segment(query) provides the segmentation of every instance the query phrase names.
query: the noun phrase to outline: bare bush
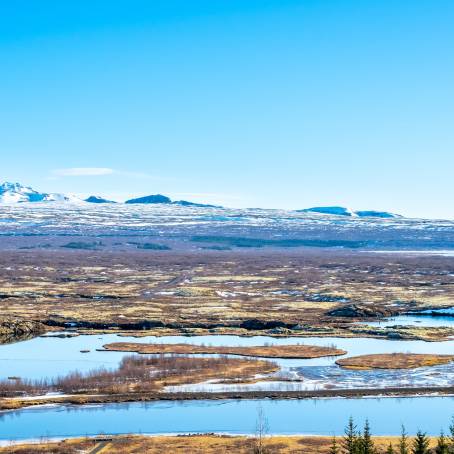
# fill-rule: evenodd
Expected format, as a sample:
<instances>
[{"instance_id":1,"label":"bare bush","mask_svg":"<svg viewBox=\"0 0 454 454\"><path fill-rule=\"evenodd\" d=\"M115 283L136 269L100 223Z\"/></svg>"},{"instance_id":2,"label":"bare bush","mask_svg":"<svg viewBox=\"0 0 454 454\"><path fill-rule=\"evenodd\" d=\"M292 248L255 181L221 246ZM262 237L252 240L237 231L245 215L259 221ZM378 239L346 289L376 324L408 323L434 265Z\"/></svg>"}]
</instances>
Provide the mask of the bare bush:
<instances>
[{"instance_id":1,"label":"bare bush","mask_svg":"<svg viewBox=\"0 0 454 454\"><path fill-rule=\"evenodd\" d=\"M121 361L118 368L114 370L107 369L103 367L84 373L76 371L52 380L33 380L9 379L0 381L0 397L9 397L40 394L53 391L67 393L95 393L114 394L130 392L153 392L157 391L170 381L172 383L179 382L196 381L211 374L221 379L227 377L233 366L246 366L259 363L258 361L245 359L234 359L223 356L204 358L182 355L171 355L141 356L134 355L124 357Z\"/></svg>"}]
</instances>

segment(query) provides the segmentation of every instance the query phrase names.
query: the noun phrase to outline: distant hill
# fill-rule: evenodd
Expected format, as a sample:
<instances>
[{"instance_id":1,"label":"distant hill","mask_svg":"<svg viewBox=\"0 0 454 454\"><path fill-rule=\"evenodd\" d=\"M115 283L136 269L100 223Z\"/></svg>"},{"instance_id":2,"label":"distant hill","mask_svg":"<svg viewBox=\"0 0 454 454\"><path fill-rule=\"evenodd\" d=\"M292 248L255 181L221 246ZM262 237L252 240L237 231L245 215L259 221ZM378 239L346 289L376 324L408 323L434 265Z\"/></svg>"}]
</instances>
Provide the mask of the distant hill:
<instances>
[{"instance_id":1,"label":"distant hill","mask_svg":"<svg viewBox=\"0 0 454 454\"><path fill-rule=\"evenodd\" d=\"M175 205L185 206L192 207L199 207L218 208L222 208L221 206L206 204L190 202L185 200L180 200L178 201L173 201L172 204Z\"/></svg>"},{"instance_id":2,"label":"distant hill","mask_svg":"<svg viewBox=\"0 0 454 454\"><path fill-rule=\"evenodd\" d=\"M323 207L315 207L297 210L299 212L303 212L324 214L331 215L353 217L360 217L389 218L397 218L402 216L392 213L383 211L367 210L354 211L345 207L339 206L327 206Z\"/></svg>"},{"instance_id":3,"label":"distant hill","mask_svg":"<svg viewBox=\"0 0 454 454\"><path fill-rule=\"evenodd\" d=\"M104 204L105 203L117 203L117 202L100 197L96 196L91 196L86 199L83 201L90 203Z\"/></svg>"},{"instance_id":4,"label":"distant hill","mask_svg":"<svg viewBox=\"0 0 454 454\"><path fill-rule=\"evenodd\" d=\"M152 195L136 198L130 199L125 202L127 204L171 204L171 201L172 202L170 198L161 194L155 194L157 195Z\"/></svg>"},{"instance_id":5,"label":"distant hill","mask_svg":"<svg viewBox=\"0 0 454 454\"><path fill-rule=\"evenodd\" d=\"M63 202L99 204L114 204L118 202L98 196L92 195L85 199L74 196L61 193L50 193L40 192L30 187L23 186L19 183L6 182L0 185L0 204L11 204L33 202ZM315 213L323 215L363 218L401 218L402 216L390 212L373 210L362 210L354 211L348 208L340 206L320 206L296 210L296 212L305 213ZM193 202L185 200L179 200L173 201L167 196L160 194L151 195L130 199L125 202L127 204L158 204L179 206L183 207L206 208L223 208L222 206Z\"/></svg>"},{"instance_id":6,"label":"distant hill","mask_svg":"<svg viewBox=\"0 0 454 454\"><path fill-rule=\"evenodd\" d=\"M99 196L92 195L85 199L60 193L46 193L37 191L30 187L23 186L19 183L14 183L6 182L0 185L0 203L7 204L11 204L31 202L64 202L102 204L113 204L118 202ZM193 202L183 200L173 201L167 196L159 194L130 199L125 202L127 204L162 204L175 205L185 207L194 207L223 208L219 206Z\"/></svg>"},{"instance_id":7,"label":"distant hill","mask_svg":"<svg viewBox=\"0 0 454 454\"><path fill-rule=\"evenodd\" d=\"M380 211L376 211L372 210L368 211L367 210L365 211L355 211L355 214L360 217L368 217L389 218L398 218L403 216L396 214L388 212Z\"/></svg>"},{"instance_id":8,"label":"distant hill","mask_svg":"<svg viewBox=\"0 0 454 454\"><path fill-rule=\"evenodd\" d=\"M156 195L151 195L138 198L131 199L124 202L127 204L166 204L177 205L187 207L202 207L221 208L221 207L213 205L192 202L184 200L173 201L168 197L161 194L154 194Z\"/></svg>"},{"instance_id":9,"label":"distant hill","mask_svg":"<svg viewBox=\"0 0 454 454\"><path fill-rule=\"evenodd\" d=\"M315 213L326 214L344 216L352 216L354 215L353 211L352 211L347 208L339 206L327 206L325 207L314 207L305 209L297 210L299 212L313 212Z\"/></svg>"}]
</instances>

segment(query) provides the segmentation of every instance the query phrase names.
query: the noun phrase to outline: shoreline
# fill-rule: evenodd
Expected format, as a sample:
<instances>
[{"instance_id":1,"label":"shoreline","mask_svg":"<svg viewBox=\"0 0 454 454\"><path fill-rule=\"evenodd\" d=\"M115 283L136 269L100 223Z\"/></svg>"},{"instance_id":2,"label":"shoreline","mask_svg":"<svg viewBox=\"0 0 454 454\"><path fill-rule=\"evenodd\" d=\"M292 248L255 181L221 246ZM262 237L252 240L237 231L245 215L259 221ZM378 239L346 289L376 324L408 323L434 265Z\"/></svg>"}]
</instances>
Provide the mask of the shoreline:
<instances>
[{"instance_id":1,"label":"shoreline","mask_svg":"<svg viewBox=\"0 0 454 454\"><path fill-rule=\"evenodd\" d=\"M101 434L81 436L58 436L46 438L45 443L54 443L69 440L75 441L80 440L106 441L118 439L139 438L165 438L169 439L174 438L213 437L232 439L238 438L255 439L255 432L231 434L227 432L189 432L155 433L147 433L133 434L129 433L119 434ZM275 433L264 436L269 440L275 438L286 438L290 439L301 438L314 438L332 441L332 436L327 434L325 435L306 433L296 433L291 435L284 433ZM38 444L43 443L42 436L38 438L10 439L0 439L0 449L12 445L33 444ZM398 435L373 435L373 439L399 439ZM335 436L340 440L344 434L340 434ZM417 434L408 434L410 438Z\"/></svg>"},{"instance_id":2,"label":"shoreline","mask_svg":"<svg viewBox=\"0 0 454 454\"><path fill-rule=\"evenodd\" d=\"M172 328L156 328L140 330L110 329L92 329L80 327L47 326L48 331L27 338L26 340L38 337L66 337L77 336L116 335L120 338L125 337L132 337L139 340L146 337L184 337L188 338L202 336L235 336L244 338L267 337L278 339L303 339L312 337L352 339L373 339L399 341L448 342L454 340L454 334L437 334L437 336L427 336L419 334L404 332L414 327L410 325L403 327L407 329L402 330L402 326L398 325L398 330L392 327L376 329L372 327L366 329L369 325L356 325L365 321L360 318L346 321L343 324L351 326L340 328L333 326L323 330L314 329L294 330L289 329L281 330L270 329L258 330L247 330L243 328L226 326L215 328L184 327L180 329ZM373 319L367 319L365 323L369 322L384 321L386 317ZM20 342L25 339L19 339L6 343L2 343L0 338L0 346L10 343ZM428 331L438 329L431 327L416 327ZM392 334L397 332L401 333L398 338ZM411 312L398 315L415 315ZM427 318L432 315L424 314Z\"/></svg>"},{"instance_id":3,"label":"shoreline","mask_svg":"<svg viewBox=\"0 0 454 454\"><path fill-rule=\"evenodd\" d=\"M113 404L142 402L189 401L203 401L260 400L279 400L338 399L342 398L349 399L397 398L444 397L454 397L454 386L447 387L390 388L372 389L363 388L353 389L325 390L293 391L281 391L209 392L144 393L134 393L110 395L77 395L31 399L29 395L23 398L3 398L0 402L0 414L24 409L50 405L63 406L67 405L80 406L98 404Z\"/></svg>"}]
</instances>

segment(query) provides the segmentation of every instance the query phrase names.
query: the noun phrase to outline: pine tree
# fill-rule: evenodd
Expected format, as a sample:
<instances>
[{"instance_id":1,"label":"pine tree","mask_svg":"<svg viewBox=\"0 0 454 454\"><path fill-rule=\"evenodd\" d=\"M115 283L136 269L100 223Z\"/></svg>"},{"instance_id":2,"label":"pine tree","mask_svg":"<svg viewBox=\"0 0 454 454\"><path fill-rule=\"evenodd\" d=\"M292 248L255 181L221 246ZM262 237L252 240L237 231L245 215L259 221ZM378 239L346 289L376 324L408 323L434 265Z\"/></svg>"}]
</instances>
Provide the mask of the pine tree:
<instances>
[{"instance_id":1,"label":"pine tree","mask_svg":"<svg viewBox=\"0 0 454 454\"><path fill-rule=\"evenodd\" d=\"M418 430L418 431L414 440L413 445L412 454L430 454L429 447L429 441L426 434Z\"/></svg>"},{"instance_id":2,"label":"pine tree","mask_svg":"<svg viewBox=\"0 0 454 454\"><path fill-rule=\"evenodd\" d=\"M393 447L391 443L390 443L386 451L386 454L395 454L394 448Z\"/></svg>"},{"instance_id":3,"label":"pine tree","mask_svg":"<svg viewBox=\"0 0 454 454\"><path fill-rule=\"evenodd\" d=\"M408 441L408 437L404 427L402 424L401 432L401 436L399 442L399 448L398 453L401 454L409 454Z\"/></svg>"},{"instance_id":4,"label":"pine tree","mask_svg":"<svg viewBox=\"0 0 454 454\"><path fill-rule=\"evenodd\" d=\"M442 431L437 441L437 445L435 449L435 454L449 454L449 450L447 437L445 436L443 431Z\"/></svg>"},{"instance_id":5,"label":"pine tree","mask_svg":"<svg viewBox=\"0 0 454 454\"><path fill-rule=\"evenodd\" d=\"M334 436L333 435L332 441L331 448L330 446L329 454L339 454L339 449L337 443L336 437Z\"/></svg>"},{"instance_id":6,"label":"pine tree","mask_svg":"<svg viewBox=\"0 0 454 454\"><path fill-rule=\"evenodd\" d=\"M361 444L361 454L374 454L375 450L374 443L371 437L369 421L366 418L366 420L362 436L360 446Z\"/></svg>"},{"instance_id":7,"label":"pine tree","mask_svg":"<svg viewBox=\"0 0 454 454\"><path fill-rule=\"evenodd\" d=\"M448 443L448 453L450 454L454 454L454 417L452 417L451 423L449 427L449 431L450 433L449 435L447 445Z\"/></svg>"},{"instance_id":8,"label":"pine tree","mask_svg":"<svg viewBox=\"0 0 454 454\"><path fill-rule=\"evenodd\" d=\"M348 424L345 430L345 433L342 444L346 454L358 454L358 435L357 430L352 417L350 417Z\"/></svg>"}]
</instances>

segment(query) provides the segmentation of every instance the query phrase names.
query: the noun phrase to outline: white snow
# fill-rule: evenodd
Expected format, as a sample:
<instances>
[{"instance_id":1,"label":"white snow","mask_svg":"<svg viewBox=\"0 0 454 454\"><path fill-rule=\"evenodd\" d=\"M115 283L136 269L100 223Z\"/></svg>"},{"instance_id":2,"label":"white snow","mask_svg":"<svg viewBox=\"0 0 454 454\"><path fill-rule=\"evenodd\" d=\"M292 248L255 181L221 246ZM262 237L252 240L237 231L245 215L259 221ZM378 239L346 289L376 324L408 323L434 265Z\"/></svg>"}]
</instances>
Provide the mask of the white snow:
<instances>
[{"instance_id":1,"label":"white snow","mask_svg":"<svg viewBox=\"0 0 454 454\"><path fill-rule=\"evenodd\" d=\"M54 201L65 202L81 202L81 199L71 195L68 196L60 193L41 193L35 190L30 187L26 187L18 183L6 182L0 185L0 203L5 204L12 204L30 202L50 202Z\"/></svg>"}]
</instances>

